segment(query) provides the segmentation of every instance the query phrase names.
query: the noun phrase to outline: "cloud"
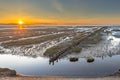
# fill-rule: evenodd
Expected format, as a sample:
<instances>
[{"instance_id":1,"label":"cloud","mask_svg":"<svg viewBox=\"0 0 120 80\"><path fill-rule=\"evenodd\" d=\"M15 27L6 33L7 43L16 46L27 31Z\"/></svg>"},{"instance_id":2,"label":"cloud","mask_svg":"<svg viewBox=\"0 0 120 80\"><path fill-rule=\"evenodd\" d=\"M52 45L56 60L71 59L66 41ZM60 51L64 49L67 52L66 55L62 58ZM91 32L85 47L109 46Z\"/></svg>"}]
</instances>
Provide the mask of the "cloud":
<instances>
[{"instance_id":1,"label":"cloud","mask_svg":"<svg viewBox=\"0 0 120 80\"><path fill-rule=\"evenodd\" d=\"M64 8L62 4L57 0L52 0L52 4L54 8L55 8L57 12L62 13L64 12Z\"/></svg>"}]
</instances>

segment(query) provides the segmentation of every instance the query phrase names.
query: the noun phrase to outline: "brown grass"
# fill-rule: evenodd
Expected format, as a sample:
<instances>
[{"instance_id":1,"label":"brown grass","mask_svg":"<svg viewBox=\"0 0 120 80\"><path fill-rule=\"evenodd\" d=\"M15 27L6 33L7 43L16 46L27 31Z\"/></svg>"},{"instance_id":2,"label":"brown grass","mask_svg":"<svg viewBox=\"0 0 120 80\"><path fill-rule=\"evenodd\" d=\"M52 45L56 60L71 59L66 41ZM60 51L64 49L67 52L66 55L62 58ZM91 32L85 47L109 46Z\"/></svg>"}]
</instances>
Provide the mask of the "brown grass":
<instances>
[{"instance_id":1,"label":"brown grass","mask_svg":"<svg viewBox=\"0 0 120 80\"><path fill-rule=\"evenodd\" d=\"M50 40L64 36L68 35L66 34L57 34L55 35L46 36L42 37L33 39L28 39L22 40L14 41L3 43L1 44L6 47L13 46L27 45L40 43L46 41Z\"/></svg>"}]
</instances>

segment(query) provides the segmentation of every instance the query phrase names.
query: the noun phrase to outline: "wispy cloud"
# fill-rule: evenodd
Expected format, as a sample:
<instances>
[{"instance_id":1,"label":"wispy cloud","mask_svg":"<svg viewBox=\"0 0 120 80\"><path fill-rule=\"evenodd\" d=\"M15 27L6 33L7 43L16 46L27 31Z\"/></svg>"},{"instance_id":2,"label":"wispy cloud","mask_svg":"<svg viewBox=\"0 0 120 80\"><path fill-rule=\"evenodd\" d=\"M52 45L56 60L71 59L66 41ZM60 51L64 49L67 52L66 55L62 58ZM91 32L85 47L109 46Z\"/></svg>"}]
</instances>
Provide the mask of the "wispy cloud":
<instances>
[{"instance_id":1,"label":"wispy cloud","mask_svg":"<svg viewBox=\"0 0 120 80\"><path fill-rule=\"evenodd\" d=\"M57 12L62 13L64 12L64 8L62 4L57 0L52 0L52 4L54 8L55 8Z\"/></svg>"}]
</instances>

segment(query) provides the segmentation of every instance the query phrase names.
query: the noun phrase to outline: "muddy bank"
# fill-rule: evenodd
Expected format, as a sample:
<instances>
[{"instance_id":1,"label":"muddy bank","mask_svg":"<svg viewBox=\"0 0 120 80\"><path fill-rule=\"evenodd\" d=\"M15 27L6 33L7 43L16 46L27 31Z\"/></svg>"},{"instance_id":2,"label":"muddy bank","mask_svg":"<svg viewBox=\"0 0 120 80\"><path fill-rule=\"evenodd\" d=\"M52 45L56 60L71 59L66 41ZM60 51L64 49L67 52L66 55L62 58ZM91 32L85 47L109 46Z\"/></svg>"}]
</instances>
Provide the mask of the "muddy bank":
<instances>
[{"instance_id":1,"label":"muddy bank","mask_svg":"<svg viewBox=\"0 0 120 80\"><path fill-rule=\"evenodd\" d=\"M115 76L120 77L120 69L114 73L108 76Z\"/></svg>"},{"instance_id":2,"label":"muddy bank","mask_svg":"<svg viewBox=\"0 0 120 80\"><path fill-rule=\"evenodd\" d=\"M40 77L26 76L18 76L16 77L4 77L0 78L0 80L120 80L120 78L118 77L111 76L107 77L103 77L91 78L80 78L76 77L78 78L64 77L53 77L49 76L45 77L46 76Z\"/></svg>"},{"instance_id":3,"label":"muddy bank","mask_svg":"<svg viewBox=\"0 0 120 80\"><path fill-rule=\"evenodd\" d=\"M30 76L18 74L16 74L16 71L8 69L9 68L0 68L0 80L119 80L120 78L120 70L119 70L116 72L110 75L102 77L63 77L61 76L62 77L54 76L37 76L39 77L35 76Z\"/></svg>"},{"instance_id":4,"label":"muddy bank","mask_svg":"<svg viewBox=\"0 0 120 80\"><path fill-rule=\"evenodd\" d=\"M0 77L15 77L16 75L16 71L15 70L11 70L7 68L0 68Z\"/></svg>"},{"instance_id":5,"label":"muddy bank","mask_svg":"<svg viewBox=\"0 0 120 80\"><path fill-rule=\"evenodd\" d=\"M57 77L7 77L3 78L0 78L0 80L120 80L120 78L118 77L110 77L96 78L71 78Z\"/></svg>"}]
</instances>

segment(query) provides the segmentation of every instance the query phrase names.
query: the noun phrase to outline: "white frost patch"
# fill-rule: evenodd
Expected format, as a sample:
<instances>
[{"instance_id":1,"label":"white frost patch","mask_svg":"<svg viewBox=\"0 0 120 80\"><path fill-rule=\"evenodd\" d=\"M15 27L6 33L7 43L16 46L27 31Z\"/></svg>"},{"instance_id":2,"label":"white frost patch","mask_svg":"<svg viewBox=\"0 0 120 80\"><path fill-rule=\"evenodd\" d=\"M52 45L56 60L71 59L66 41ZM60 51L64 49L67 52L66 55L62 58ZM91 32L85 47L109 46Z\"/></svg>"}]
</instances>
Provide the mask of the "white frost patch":
<instances>
[{"instance_id":1,"label":"white frost patch","mask_svg":"<svg viewBox=\"0 0 120 80\"><path fill-rule=\"evenodd\" d=\"M10 49L6 49L7 52L3 52L6 54L20 55L23 56L43 56L43 53L48 49L54 46L59 44L70 40L72 38L70 37L62 37L58 39L57 39L50 41L52 40L44 42L40 44L27 45L18 47L11 47Z\"/></svg>"},{"instance_id":2,"label":"white frost patch","mask_svg":"<svg viewBox=\"0 0 120 80\"><path fill-rule=\"evenodd\" d=\"M12 51L9 49L7 49L1 46L0 47L0 53L10 53Z\"/></svg>"},{"instance_id":3,"label":"white frost patch","mask_svg":"<svg viewBox=\"0 0 120 80\"><path fill-rule=\"evenodd\" d=\"M81 52L79 53L81 54L72 54L68 55L68 57L72 56L76 56L81 58L94 57L104 57L108 56L112 57L112 55L116 55L120 54L120 38L117 38L111 35L107 35L109 36L106 36L106 39L100 43L98 44L92 45L91 47L87 47L83 48Z\"/></svg>"},{"instance_id":4,"label":"white frost patch","mask_svg":"<svg viewBox=\"0 0 120 80\"><path fill-rule=\"evenodd\" d=\"M57 32L59 33L54 33L45 35L37 36L24 38L19 39L17 40L21 40L32 39L43 37L48 36L59 34L62 34L64 32Z\"/></svg>"},{"instance_id":5,"label":"white frost patch","mask_svg":"<svg viewBox=\"0 0 120 80\"><path fill-rule=\"evenodd\" d=\"M47 34L47 35L35 36L31 37L21 38L16 40L12 40L4 41L0 42L0 44L3 43L5 43L13 41L23 40L30 39L34 39L43 37L48 36L59 34L65 33L63 32L56 32L58 33Z\"/></svg>"}]
</instances>

